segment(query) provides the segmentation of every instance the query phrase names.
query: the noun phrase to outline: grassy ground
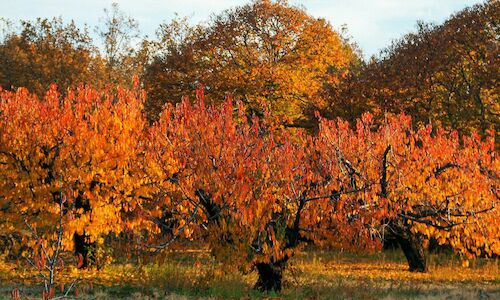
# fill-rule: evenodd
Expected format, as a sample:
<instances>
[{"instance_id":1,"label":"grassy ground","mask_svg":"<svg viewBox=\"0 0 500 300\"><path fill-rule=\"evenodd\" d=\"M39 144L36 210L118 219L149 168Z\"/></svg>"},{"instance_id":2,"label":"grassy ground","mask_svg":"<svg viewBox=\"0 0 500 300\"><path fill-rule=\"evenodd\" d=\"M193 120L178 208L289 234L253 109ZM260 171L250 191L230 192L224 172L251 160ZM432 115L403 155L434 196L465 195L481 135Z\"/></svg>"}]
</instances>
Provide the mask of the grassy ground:
<instances>
[{"instance_id":1,"label":"grassy ground","mask_svg":"<svg viewBox=\"0 0 500 300\"><path fill-rule=\"evenodd\" d=\"M71 268L62 276L69 283L74 278L80 278L74 290L78 299L257 299L261 298L278 299L500 299L500 279L499 262L491 260L473 260L467 268L462 267L462 262L456 258L434 255L430 257L430 272L425 274L407 272L404 259L399 252L386 252L368 255L313 251L294 257L285 273L283 293L279 294L262 294L251 290L256 278L255 274L244 275L236 271L224 272L220 266L216 265L207 253L171 253L162 264L147 264L139 267L129 264L112 264L99 271L94 270L82 271ZM34 273L11 264L3 263L0 267L0 299L10 299L10 293L15 287L20 290L22 298L37 299L42 292Z\"/></svg>"}]
</instances>

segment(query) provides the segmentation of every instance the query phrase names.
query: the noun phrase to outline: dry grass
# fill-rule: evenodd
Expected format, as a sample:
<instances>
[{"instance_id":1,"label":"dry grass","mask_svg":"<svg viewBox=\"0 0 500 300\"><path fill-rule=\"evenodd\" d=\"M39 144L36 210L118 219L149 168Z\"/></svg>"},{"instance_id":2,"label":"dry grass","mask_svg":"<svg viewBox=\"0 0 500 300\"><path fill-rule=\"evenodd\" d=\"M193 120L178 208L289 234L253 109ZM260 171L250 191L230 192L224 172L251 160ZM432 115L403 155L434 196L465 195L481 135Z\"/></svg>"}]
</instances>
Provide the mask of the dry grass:
<instances>
[{"instance_id":1,"label":"dry grass","mask_svg":"<svg viewBox=\"0 0 500 300\"><path fill-rule=\"evenodd\" d=\"M252 290L252 285L256 278L255 274L244 275L231 268L225 268L215 263L207 253L172 253L162 264L148 264L140 266L129 264L112 264L99 271L95 270L81 271L71 267L61 276L67 284L75 278L79 278L77 293L80 299L217 299L244 299L273 298L296 299L440 299L500 299L500 281L499 262L495 260L473 260L467 268L462 267L459 259L447 256L431 256L430 261L430 271L424 274L408 272L403 259L398 252L390 252L368 255L312 251L293 258L285 275L283 292L279 295L258 293ZM38 297L40 289L35 274L28 269L4 262L0 267L0 298L9 299L11 289L18 287L22 294L30 299Z\"/></svg>"}]
</instances>

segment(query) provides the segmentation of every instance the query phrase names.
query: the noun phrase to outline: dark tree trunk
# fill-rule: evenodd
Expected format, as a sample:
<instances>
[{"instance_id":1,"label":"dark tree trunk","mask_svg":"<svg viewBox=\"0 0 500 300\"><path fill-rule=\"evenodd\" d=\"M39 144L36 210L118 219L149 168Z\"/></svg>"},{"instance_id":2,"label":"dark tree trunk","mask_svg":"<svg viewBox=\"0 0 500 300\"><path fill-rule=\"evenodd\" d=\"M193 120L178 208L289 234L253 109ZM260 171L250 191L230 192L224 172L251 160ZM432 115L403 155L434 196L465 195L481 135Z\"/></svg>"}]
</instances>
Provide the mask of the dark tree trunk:
<instances>
[{"instance_id":1,"label":"dark tree trunk","mask_svg":"<svg viewBox=\"0 0 500 300\"><path fill-rule=\"evenodd\" d=\"M85 233L80 235L81 234L74 233L73 239L74 241L74 245L75 255L77 255L79 261L78 264L78 268L82 269L88 267L90 263L94 261L93 256L88 253L93 251L94 245L94 244L89 242L87 237L86 237Z\"/></svg>"},{"instance_id":2,"label":"dark tree trunk","mask_svg":"<svg viewBox=\"0 0 500 300\"><path fill-rule=\"evenodd\" d=\"M427 264L425 250L419 237L412 233L408 233L397 237L397 240L408 262L410 272L427 272Z\"/></svg>"},{"instance_id":3,"label":"dark tree trunk","mask_svg":"<svg viewBox=\"0 0 500 300\"><path fill-rule=\"evenodd\" d=\"M277 292L281 291L282 287L282 281L283 273L285 266L286 262L280 261L281 262L260 263L256 264L257 271L259 276L257 281L254 287L254 289L264 292L268 292L273 291Z\"/></svg>"},{"instance_id":4,"label":"dark tree trunk","mask_svg":"<svg viewBox=\"0 0 500 300\"><path fill-rule=\"evenodd\" d=\"M266 263L257 263L255 266L258 273L258 279L254 287L254 289L264 292L272 292L270 291L280 292L282 288L282 284L283 272L290 257L289 255L285 255L282 259L275 261L272 260ZM299 202L300 200L293 224L293 226L285 228L285 239L286 241L285 246L282 251L295 248L300 242L308 242L309 240L301 236L300 231L300 227L301 213L306 203L307 196L306 192L302 192ZM280 220L282 216L277 213L273 216L273 220ZM275 232L277 224L276 221L273 225ZM257 240L257 245L259 244Z\"/></svg>"},{"instance_id":5,"label":"dark tree trunk","mask_svg":"<svg viewBox=\"0 0 500 300\"><path fill-rule=\"evenodd\" d=\"M78 268L82 269L83 268L87 268L92 261L94 261L93 255L89 256L89 252L91 253L95 245L89 242L87 235L83 231L83 234L74 233L73 237L75 254L78 258L79 262L78 263ZM88 212L92 210L91 209L89 201L83 197L83 193L79 191L79 193L75 200L75 208L78 209L83 208L84 212ZM93 186L90 187L93 188Z\"/></svg>"}]
</instances>

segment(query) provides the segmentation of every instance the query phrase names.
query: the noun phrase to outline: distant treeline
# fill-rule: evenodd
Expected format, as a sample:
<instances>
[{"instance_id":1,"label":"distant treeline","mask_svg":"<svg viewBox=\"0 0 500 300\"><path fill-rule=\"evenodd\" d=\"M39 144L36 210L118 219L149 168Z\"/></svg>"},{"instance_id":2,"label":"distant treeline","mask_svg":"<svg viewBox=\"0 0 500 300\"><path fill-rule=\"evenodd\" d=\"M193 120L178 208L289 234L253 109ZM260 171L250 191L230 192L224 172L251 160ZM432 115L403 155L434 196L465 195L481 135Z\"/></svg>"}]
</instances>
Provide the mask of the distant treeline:
<instances>
[{"instance_id":1,"label":"distant treeline","mask_svg":"<svg viewBox=\"0 0 500 300\"><path fill-rule=\"evenodd\" d=\"M178 103L183 96L193 96L197 86L203 85L209 99L223 99L227 94L244 102L253 114L262 115L265 111L285 126L315 129L318 125L315 111L328 118L340 117L351 122L369 110L379 123L386 112L411 114L416 126L429 123L447 128L456 128L461 134L476 131L483 135L492 127L498 131L500 107L498 95L499 35L500 6L498 1L488 1L460 11L440 25L418 23L416 32L404 36L368 61L363 60L359 49L345 32L336 32L325 19L314 18L301 8L290 5L285 1L258 0L214 15L207 23L191 25L187 18L177 18L168 23L160 24L155 38L141 37L137 21L123 13L116 4L105 10L101 24L95 31L101 40L98 47L86 28L78 28L74 22L66 23L62 19L21 21L17 29L6 21L0 46L0 86L5 89L25 87L42 97L51 83L56 83L61 92L80 84L90 84L97 88L116 86L130 87L135 74L148 95L145 108L151 122L156 120L165 102Z\"/></svg>"}]
</instances>

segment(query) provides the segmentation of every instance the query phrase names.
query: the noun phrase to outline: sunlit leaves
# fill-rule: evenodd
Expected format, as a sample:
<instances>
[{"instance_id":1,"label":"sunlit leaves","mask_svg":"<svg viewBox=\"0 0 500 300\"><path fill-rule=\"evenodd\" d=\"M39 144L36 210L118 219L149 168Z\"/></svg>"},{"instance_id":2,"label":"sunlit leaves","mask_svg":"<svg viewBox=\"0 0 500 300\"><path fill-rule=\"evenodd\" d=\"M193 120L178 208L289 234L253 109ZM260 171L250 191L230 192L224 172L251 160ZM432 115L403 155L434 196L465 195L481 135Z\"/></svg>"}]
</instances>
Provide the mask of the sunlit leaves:
<instances>
[{"instance_id":1,"label":"sunlit leaves","mask_svg":"<svg viewBox=\"0 0 500 300\"><path fill-rule=\"evenodd\" d=\"M63 98L53 86L42 101L22 89L14 93L2 91L0 106L0 169L2 230L21 231L26 221L42 234L56 222L59 211L56 199L62 194L65 198L65 247L69 248L73 233L84 234L92 241L103 241L101 237L111 233L132 232L140 245L155 245L155 249L166 248L179 237L198 240L209 245L216 257L234 262L247 270L256 264L287 260L308 243L342 248L373 250L379 247L389 220L408 227L410 233L451 245L459 253L470 256L499 254L498 197L498 163L492 134L483 140L476 134L466 137L429 126L413 129L410 117L387 115L382 126L374 126L374 116L365 113L353 127L347 121L322 119L318 135L312 136L298 130L286 130L269 121L269 116L251 118L243 104L228 97L222 104L206 105L202 88L197 90L194 104L187 99L176 106L166 106L157 124L147 125L142 112L143 94L139 91L120 90L113 94L82 87Z\"/></svg>"},{"instance_id":2,"label":"sunlit leaves","mask_svg":"<svg viewBox=\"0 0 500 300\"><path fill-rule=\"evenodd\" d=\"M146 183L139 162L143 156L144 144L142 140L145 122L142 113L143 94L135 91L118 91L116 95L98 92L90 88L81 87L62 98L54 85L42 100L29 94L23 88L14 93L2 91L0 106L0 156L2 172L0 176L0 198L5 209L1 212L7 224L13 224L17 230L23 228L25 223L34 224L42 231L49 230L58 217L57 199L62 195L68 200L65 206L65 247L71 247L72 233L85 233L92 241L102 234L122 231L130 220L122 213L133 211L137 200L137 191ZM141 190L142 195L147 195L147 191Z\"/></svg>"},{"instance_id":3,"label":"sunlit leaves","mask_svg":"<svg viewBox=\"0 0 500 300\"><path fill-rule=\"evenodd\" d=\"M222 100L226 94L232 94L254 112L261 114L265 107L269 107L269 114L280 122L288 125L303 126L310 126L314 120L312 116L315 109L327 107L327 102L322 91L325 84L330 81L336 81L344 70L349 69L349 63L357 58L351 46L336 33L326 20L312 17L299 7L295 7L284 1L256 1L249 4L228 10L218 15L206 26L191 27L184 22L174 21L169 25L161 25L159 50L144 74L145 86L150 96L148 103L149 113L154 116L159 114L162 104L166 102L178 103L181 97L191 93L196 84L201 83L206 84L206 91L212 101Z\"/></svg>"}]
</instances>

